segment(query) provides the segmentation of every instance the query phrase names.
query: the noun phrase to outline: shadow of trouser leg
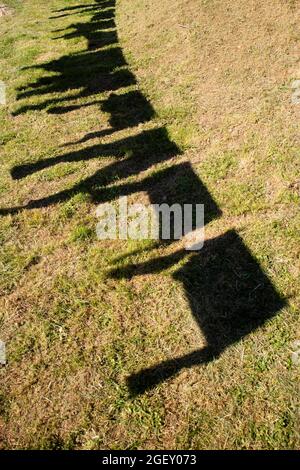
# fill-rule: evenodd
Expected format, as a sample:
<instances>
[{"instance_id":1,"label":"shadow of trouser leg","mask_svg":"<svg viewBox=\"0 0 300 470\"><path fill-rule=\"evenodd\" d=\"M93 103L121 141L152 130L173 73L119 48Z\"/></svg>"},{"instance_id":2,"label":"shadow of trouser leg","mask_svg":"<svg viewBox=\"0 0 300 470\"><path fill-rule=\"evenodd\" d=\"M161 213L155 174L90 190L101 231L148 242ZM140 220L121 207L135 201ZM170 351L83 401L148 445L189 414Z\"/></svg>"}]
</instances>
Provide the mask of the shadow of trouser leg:
<instances>
[{"instance_id":1,"label":"shadow of trouser leg","mask_svg":"<svg viewBox=\"0 0 300 470\"><path fill-rule=\"evenodd\" d=\"M188 368L197 365L206 364L219 356L220 352L213 351L211 347L204 347L206 348L196 350L189 354L166 361L146 369L144 369L136 374L131 375L127 380L127 384L131 394L134 395L139 395L152 388L169 378L176 375L181 369Z\"/></svg>"}]
</instances>

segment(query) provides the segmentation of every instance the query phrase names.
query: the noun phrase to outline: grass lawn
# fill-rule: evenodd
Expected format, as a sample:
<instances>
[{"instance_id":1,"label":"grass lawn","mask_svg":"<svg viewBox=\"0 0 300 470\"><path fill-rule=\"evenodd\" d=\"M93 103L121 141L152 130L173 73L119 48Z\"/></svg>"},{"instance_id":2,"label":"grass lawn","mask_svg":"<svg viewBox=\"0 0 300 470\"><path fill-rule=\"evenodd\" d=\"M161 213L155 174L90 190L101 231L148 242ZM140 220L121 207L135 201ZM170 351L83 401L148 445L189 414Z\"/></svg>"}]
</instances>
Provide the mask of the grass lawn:
<instances>
[{"instance_id":1,"label":"grass lawn","mask_svg":"<svg viewBox=\"0 0 300 470\"><path fill-rule=\"evenodd\" d=\"M299 364L292 360L293 344L300 339L299 308L299 207L300 105L291 84L300 78L300 7L298 0L150 0L1 0L9 9L0 19L0 80L6 84L6 105L0 105L0 340L6 342L7 364L0 366L0 449L294 449L300 446ZM199 252L185 251L182 240L166 243L150 240L98 240L96 234L96 207L101 202L116 202L125 194L130 203L202 203L205 207L205 245Z\"/></svg>"}]
</instances>

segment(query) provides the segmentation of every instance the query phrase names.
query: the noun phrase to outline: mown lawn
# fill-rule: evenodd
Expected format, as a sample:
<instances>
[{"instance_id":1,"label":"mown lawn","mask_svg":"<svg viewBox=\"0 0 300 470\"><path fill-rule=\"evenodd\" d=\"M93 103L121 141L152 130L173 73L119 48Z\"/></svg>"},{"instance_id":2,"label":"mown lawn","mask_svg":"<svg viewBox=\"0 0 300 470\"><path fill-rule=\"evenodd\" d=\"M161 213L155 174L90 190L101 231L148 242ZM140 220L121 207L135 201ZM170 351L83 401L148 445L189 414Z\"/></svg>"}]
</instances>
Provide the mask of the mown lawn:
<instances>
[{"instance_id":1,"label":"mown lawn","mask_svg":"<svg viewBox=\"0 0 300 470\"><path fill-rule=\"evenodd\" d=\"M0 18L0 80L6 84L7 105L0 105L0 340L6 343L7 363L0 367L0 448L76 449L299 449L299 364L292 360L293 344L300 339L299 314L299 127L300 105L292 100L292 83L300 77L299 45L300 31L299 1L267 0L177 0L3 0L12 12ZM117 200L127 194L129 202L158 203L204 203L206 244L198 253L184 250L182 240L165 243L148 240L98 240L96 236L96 205Z\"/></svg>"}]
</instances>

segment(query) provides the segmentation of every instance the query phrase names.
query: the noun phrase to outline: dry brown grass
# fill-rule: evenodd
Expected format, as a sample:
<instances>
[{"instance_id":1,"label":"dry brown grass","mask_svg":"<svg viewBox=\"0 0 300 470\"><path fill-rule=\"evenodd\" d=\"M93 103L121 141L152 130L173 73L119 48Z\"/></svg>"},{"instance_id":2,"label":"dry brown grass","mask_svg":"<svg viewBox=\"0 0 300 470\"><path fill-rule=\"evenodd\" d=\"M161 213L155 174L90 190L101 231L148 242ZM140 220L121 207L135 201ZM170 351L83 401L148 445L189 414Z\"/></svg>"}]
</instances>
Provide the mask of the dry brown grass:
<instances>
[{"instance_id":1,"label":"dry brown grass","mask_svg":"<svg viewBox=\"0 0 300 470\"><path fill-rule=\"evenodd\" d=\"M297 189L299 153L299 107L291 104L291 82L300 77L299 58L299 1L211 0L121 0L117 1L116 18L121 47L138 81L137 86L149 100L157 113L156 119L135 128L118 130L113 136L98 137L87 143L75 143L87 134L105 129L110 115L101 112L98 104L80 108L65 114L49 114L45 108L13 116L20 103L16 98L16 89L49 74L46 70L21 71L21 67L49 62L87 49L84 37L53 41L51 31L79 22L88 23L91 14L72 14L49 20L56 9L77 5L78 1L52 0L42 5L38 0L24 0L22 8L19 2L11 2L16 9L16 15L0 25L1 78L8 83L9 107L1 109L0 185L1 207L14 207L65 190L115 161L113 156L60 164L16 181L11 181L10 170L14 166L124 138L155 126L166 125L171 139L184 151L167 162L171 165L188 161L222 210L222 216L206 225L206 239L217 237L232 229L238 231L246 245L280 294L288 300L286 307L263 326L227 349L220 357L206 365L187 368L143 394L132 397L125 382L132 373L172 358L184 355L204 345L205 339L191 313L190 303L181 283L172 276L187 261L182 259L165 269L146 274L139 265L177 252L181 247L180 242L166 247L147 242L95 240L95 204L83 191L71 199L44 207L1 216L0 299L0 338L7 343L8 365L0 369L0 431L2 448L164 449L299 448L299 368L290 362L290 342L299 338L299 195ZM131 264L137 265L137 276L117 279L108 276L112 270L125 268ZM127 179L132 182L140 181L164 165L159 165ZM131 195L131 201L148 201L149 193L141 191ZM35 106L49 97L35 96L21 102ZM69 95L58 90L48 95L51 100ZM110 94L105 92L97 97L104 100Z\"/></svg>"}]
</instances>

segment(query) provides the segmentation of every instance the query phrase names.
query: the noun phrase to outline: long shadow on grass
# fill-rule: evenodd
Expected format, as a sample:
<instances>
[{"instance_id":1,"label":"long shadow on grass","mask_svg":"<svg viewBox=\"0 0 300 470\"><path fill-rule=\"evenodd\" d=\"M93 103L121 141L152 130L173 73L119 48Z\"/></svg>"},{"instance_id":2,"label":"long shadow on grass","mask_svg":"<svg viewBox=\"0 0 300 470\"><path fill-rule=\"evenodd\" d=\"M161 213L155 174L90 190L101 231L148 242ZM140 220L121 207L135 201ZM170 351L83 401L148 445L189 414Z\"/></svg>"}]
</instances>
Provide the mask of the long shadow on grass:
<instances>
[{"instance_id":1,"label":"long shadow on grass","mask_svg":"<svg viewBox=\"0 0 300 470\"><path fill-rule=\"evenodd\" d=\"M132 265L112 271L110 275L115 278L128 278L145 273L158 273L186 258L186 263L174 274L174 278L181 282L193 313L206 339L206 347L135 373L129 378L128 385L133 394L141 393L177 373L183 368L207 363L218 357L228 347L237 342L262 325L284 306L284 302L236 232L232 230L213 240L207 241L201 251L192 253L182 250L168 256L161 257L140 265ZM48 113L57 114L67 113L83 106L99 105L101 110L110 114L109 128L91 132L72 144L85 142L105 136L113 136L114 132L124 129L135 128L155 118L155 111L149 102L136 87L136 79L129 69L119 44L115 23L115 0L108 0L73 6L55 12L57 16L79 14L85 17L91 16L89 21L73 22L67 31L55 30L56 38L72 39L85 37L87 50L28 68L29 70L42 69L46 75L18 90L18 99L37 99L37 103L22 105L14 114L18 114L45 109ZM203 204L205 209L205 225L221 215L221 211L209 192L189 163L177 163L173 160L182 152L169 138L167 131L163 126L149 130L137 131L136 135L103 144L91 144L80 150L68 151L34 162L16 166L11 171L12 177L17 180L65 162L75 162L115 157L114 161L73 186L47 197L31 201L25 206L1 209L0 214L16 213L22 210L49 206L66 201L78 193L87 193L95 203L108 202L122 196L145 191L153 204ZM164 163L163 169L158 170L155 165ZM106 95L99 99L100 92Z\"/></svg>"},{"instance_id":2,"label":"long shadow on grass","mask_svg":"<svg viewBox=\"0 0 300 470\"><path fill-rule=\"evenodd\" d=\"M128 381L132 394L139 394L176 374L182 369L207 363L219 357L226 348L236 343L250 333L260 327L280 309L284 306L284 301L278 294L237 233L233 230L217 238L207 241L204 246L199 252L188 255L185 250L138 265L131 265L111 271L111 276L118 279L123 278L127 279L148 273L158 273L176 264L183 258L187 258L186 264L173 274L174 278L182 283L192 311L195 318L205 337L206 346L179 357L165 361L131 375Z\"/></svg>"}]
</instances>

